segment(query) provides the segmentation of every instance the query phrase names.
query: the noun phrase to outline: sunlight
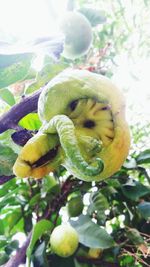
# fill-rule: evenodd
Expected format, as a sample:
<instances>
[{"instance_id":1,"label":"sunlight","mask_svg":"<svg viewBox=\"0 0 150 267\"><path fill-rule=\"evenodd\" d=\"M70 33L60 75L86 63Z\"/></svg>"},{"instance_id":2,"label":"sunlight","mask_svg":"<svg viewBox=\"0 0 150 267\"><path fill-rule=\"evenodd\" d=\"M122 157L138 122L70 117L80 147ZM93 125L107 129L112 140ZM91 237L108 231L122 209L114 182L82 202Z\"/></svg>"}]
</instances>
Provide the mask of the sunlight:
<instances>
[{"instance_id":1,"label":"sunlight","mask_svg":"<svg viewBox=\"0 0 150 267\"><path fill-rule=\"evenodd\" d=\"M58 15L63 15L65 8L66 1L55 0L55 2L51 0L12 0L0 0L0 40L4 36L8 36L18 40L21 40L25 42L39 37L52 35L56 33L58 29L57 20ZM59 11L56 15L56 11L59 5ZM6 39L1 41L7 41ZM55 18L54 16L55 13Z\"/></svg>"}]
</instances>

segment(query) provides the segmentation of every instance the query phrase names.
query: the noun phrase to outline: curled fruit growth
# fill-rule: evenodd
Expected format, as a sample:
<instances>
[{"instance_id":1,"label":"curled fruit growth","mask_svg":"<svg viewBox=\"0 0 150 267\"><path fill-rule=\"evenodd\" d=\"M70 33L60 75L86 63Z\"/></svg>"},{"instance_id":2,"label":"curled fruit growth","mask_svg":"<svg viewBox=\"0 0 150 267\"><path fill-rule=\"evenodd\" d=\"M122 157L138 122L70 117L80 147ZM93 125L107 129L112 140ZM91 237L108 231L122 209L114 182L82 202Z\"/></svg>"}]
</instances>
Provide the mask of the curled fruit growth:
<instances>
[{"instance_id":1,"label":"curled fruit growth","mask_svg":"<svg viewBox=\"0 0 150 267\"><path fill-rule=\"evenodd\" d=\"M78 235L75 229L69 225L58 225L53 231L51 235L50 242L51 248L53 252L59 256L64 257L68 257L72 255L73 255L77 248L78 247L79 239Z\"/></svg>"},{"instance_id":2,"label":"curled fruit growth","mask_svg":"<svg viewBox=\"0 0 150 267\"><path fill-rule=\"evenodd\" d=\"M38 133L32 138L31 138L23 148L14 166L14 172L17 176L24 177L29 176L39 178L54 170L61 164L75 176L82 180L89 181L99 181L108 177L115 173L121 166L126 158L129 150L130 142L130 138L129 129L125 119L125 108L124 97L118 88L107 78L98 74L83 70L66 70L59 74L46 85L40 96L38 104L38 113L43 125Z\"/></svg>"}]
</instances>

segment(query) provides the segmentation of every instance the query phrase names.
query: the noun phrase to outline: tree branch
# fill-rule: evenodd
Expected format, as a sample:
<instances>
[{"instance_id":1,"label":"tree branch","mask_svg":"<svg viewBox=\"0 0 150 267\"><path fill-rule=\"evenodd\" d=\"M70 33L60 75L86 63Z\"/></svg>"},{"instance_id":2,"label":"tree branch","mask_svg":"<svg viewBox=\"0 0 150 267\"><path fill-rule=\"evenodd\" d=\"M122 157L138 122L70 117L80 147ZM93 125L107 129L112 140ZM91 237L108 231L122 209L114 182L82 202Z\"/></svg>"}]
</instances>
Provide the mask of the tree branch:
<instances>
[{"instance_id":1,"label":"tree branch","mask_svg":"<svg viewBox=\"0 0 150 267\"><path fill-rule=\"evenodd\" d=\"M16 176L14 175L6 176L2 175L4 176L0 176L0 185L1 185L14 178Z\"/></svg>"},{"instance_id":2,"label":"tree branch","mask_svg":"<svg viewBox=\"0 0 150 267\"><path fill-rule=\"evenodd\" d=\"M16 255L12 256L8 262L4 265L2 266L5 267L18 267L24 260L26 255L26 251L30 242L31 237L32 233L30 233L27 238L23 245L22 246L16 253Z\"/></svg>"},{"instance_id":3,"label":"tree branch","mask_svg":"<svg viewBox=\"0 0 150 267\"><path fill-rule=\"evenodd\" d=\"M9 111L0 117L0 133L2 133L9 129L17 129L17 125L21 118L22 118L26 115L32 112L36 112L37 110L37 106L39 97L42 90L42 88L41 88L32 95L27 97L24 97L21 102L20 102L12 107Z\"/></svg>"}]
</instances>

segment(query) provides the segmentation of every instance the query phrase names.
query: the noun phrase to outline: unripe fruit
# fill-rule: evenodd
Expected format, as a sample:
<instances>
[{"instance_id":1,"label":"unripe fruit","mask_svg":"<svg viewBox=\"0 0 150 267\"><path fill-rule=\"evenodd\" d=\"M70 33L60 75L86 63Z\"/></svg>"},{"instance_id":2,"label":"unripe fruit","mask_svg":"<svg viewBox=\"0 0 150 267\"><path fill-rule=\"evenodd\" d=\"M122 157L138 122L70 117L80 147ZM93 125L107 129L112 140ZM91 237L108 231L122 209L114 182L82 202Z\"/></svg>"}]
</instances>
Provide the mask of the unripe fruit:
<instances>
[{"instance_id":1,"label":"unripe fruit","mask_svg":"<svg viewBox=\"0 0 150 267\"><path fill-rule=\"evenodd\" d=\"M81 196L77 196L72 198L68 201L67 207L68 215L71 217L76 217L80 215L82 213L84 205L83 204L82 198Z\"/></svg>"},{"instance_id":2,"label":"unripe fruit","mask_svg":"<svg viewBox=\"0 0 150 267\"><path fill-rule=\"evenodd\" d=\"M53 231L51 235L50 242L52 251L56 254L61 257L68 257L72 255L73 255L77 248L78 247L79 239L78 235L75 229L69 225L58 225Z\"/></svg>"},{"instance_id":3,"label":"unripe fruit","mask_svg":"<svg viewBox=\"0 0 150 267\"><path fill-rule=\"evenodd\" d=\"M90 24L90 23L85 16L78 12L70 11L66 13L64 17L60 23L60 29L64 35L65 37L65 42L64 47L63 56L70 59L74 59L79 57L87 53L91 45L92 41L92 28Z\"/></svg>"}]
</instances>

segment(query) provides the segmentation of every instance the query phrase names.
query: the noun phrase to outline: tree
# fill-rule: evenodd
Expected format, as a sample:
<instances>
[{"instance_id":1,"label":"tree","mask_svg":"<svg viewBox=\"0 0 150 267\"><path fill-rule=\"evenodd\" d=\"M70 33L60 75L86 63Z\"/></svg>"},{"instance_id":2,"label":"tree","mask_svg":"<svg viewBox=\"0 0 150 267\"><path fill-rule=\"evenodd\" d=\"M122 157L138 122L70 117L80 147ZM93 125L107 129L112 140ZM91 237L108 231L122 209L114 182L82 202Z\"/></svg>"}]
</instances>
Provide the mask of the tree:
<instances>
[{"instance_id":1,"label":"tree","mask_svg":"<svg viewBox=\"0 0 150 267\"><path fill-rule=\"evenodd\" d=\"M141 1L137 7L137 13L130 19L130 24L127 19L127 7L120 0L108 1L104 4L105 14L100 8L103 1L88 1L90 6L86 5L87 1L80 1L75 2L75 8L86 17L92 25L93 39L92 45L86 54L72 60L62 56L63 48L63 42L60 36L52 40L48 38L35 41L29 51L15 52L9 52L12 47L7 45L7 54L1 52L4 44L0 46L0 96L2 104L0 122L0 254L0 266L12 267L27 262L27 266L80 267L110 266L115 267L124 266L128 267L139 266L149 266L149 252L150 232L149 228L150 210L150 180L148 167L150 163L150 151L145 141L150 131L149 125L144 128L139 122L131 127L133 142L128 158L120 170L107 179L97 182L88 182L78 179L69 173L63 166L59 166L55 171L38 180L30 178L22 179L14 176L12 168L21 149L26 143L31 138L40 130L41 122L37 113L37 106L39 97L45 85L54 77L63 70L71 67L88 70L105 76L112 77L116 69L116 57L123 51L134 60L138 58L137 50L141 56L148 56L149 39L143 42L144 34L138 18L138 13L143 11L143 16L148 13L149 1ZM79 246L68 258L61 257L51 250L50 237L54 229L66 220L77 231L79 238ZM43 47L46 52L42 68L37 71L33 67L36 58ZM140 37L133 53L131 37L135 26ZM16 233L21 233L25 235L25 241L19 248L19 242ZM71 214L67 207L71 204ZM70 0L69 8L73 7Z\"/></svg>"}]
</instances>

